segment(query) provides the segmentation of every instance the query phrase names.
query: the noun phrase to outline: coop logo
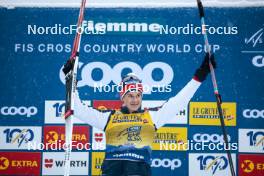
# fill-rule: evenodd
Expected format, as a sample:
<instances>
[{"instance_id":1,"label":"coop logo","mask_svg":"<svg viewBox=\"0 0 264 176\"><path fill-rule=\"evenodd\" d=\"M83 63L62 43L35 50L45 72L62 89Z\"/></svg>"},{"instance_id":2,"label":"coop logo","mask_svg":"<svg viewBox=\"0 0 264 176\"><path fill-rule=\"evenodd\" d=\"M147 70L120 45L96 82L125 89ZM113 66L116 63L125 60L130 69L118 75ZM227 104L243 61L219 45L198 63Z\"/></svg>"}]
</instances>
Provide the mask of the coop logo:
<instances>
[{"instance_id":1,"label":"coop logo","mask_svg":"<svg viewBox=\"0 0 264 176\"><path fill-rule=\"evenodd\" d=\"M9 166L10 162L9 161L6 157L0 157L0 170L6 170Z\"/></svg>"},{"instance_id":2,"label":"coop logo","mask_svg":"<svg viewBox=\"0 0 264 176\"><path fill-rule=\"evenodd\" d=\"M239 152L246 152L259 153L263 153L264 149L264 130L262 129L239 129L239 144L240 142L239 148Z\"/></svg>"},{"instance_id":3,"label":"coop logo","mask_svg":"<svg viewBox=\"0 0 264 176\"><path fill-rule=\"evenodd\" d=\"M202 155L197 158L198 162L199 160L200 170L211 170L211 172L213 175L217 172L223 170L225 170L226 169L228 165L228 161L226 157L222 156L216 156L218 157L207 155L209 156L204 156Z\"/></svg>"},{"instance_id":4,"label":"coop logo","mask_svg":"<svg viewBox=\"0 0 264 176\"><path fill-rule=\"evenodd\" d=\"M243 117L248 118L258 119L259 118L264 118L264 110L252 109L253 110L249 109L245 109L243 112Z\"/></svg>"},{"instance_id":5,"label":"coop logo","mask_svg":"<svg viewBox=\"0 0 264 176\"><path fill-rule=\"evenodd\" d=\"M24 143L27 143L33 140L34 138L34 134L32 130L30 129L7 129L3 131L3 132L5 136L5 143L10 144L16 144L18 148Z\"/></svg>"},{"instance_id":6,"label":"coop logo","mask_svg":"<svg viewBox=\"0 0 264 176\"><path fill-rule=\"evenodd\" d=\"M179 159L175 159L163 158L165 159L154 158L153 160L152 158L151 167L156 168L160 168L160 167L172 170L174 170L181 167L182 163L183 162Z\"/></svg>"},{"instance_id":7,"label":"coop logo","mask_svg":"<svg viewBox=\"0 0 264 176\"><path fill-rule=\"evenodd\" d=\"M215 134L207 134L197 133L193 135L193 140L196 142L207 142L220 143L224 143L224 139L223 135ZM229 134L227 137L228 137L228 141L230 142L231 138Z\"/></svg>"},{"instance_id":8,"label":"coop logo","mask_svg":"<svg viewBox=\"0 0 264 176\"><path fill-rule=\"evenodd\" d=\"M256 55L258 56L253 57L252 62L253 65L257 67L264 67L264 56L260 55Z\"/></svg>"},{"instance_id":9,"label":"coop logo","mask_svg":"<svg viewBox=\"0 0 264 176\"><path fill-rule=\"evenodd\" d=\"M78 87L89 86L94 88L94 91L109 91L104 89L108 85L112 82L119 86L121 79L121 74L124 69L129 69L140 77L145 85L149 87L158 87L163 86L166 88L172 81L174 77L174 73L173 70L169 64L162 62L153 62L149 63L142 68L137 63L131 62L122 62L118 63L112 67L106 63L102 62L92 62L83 66L83 63L80 63L79 65L81 69L81 74L82 78L78 82ZM160 69L163 74L161 80L154 80L152 75L155 69ZM92 72L97 69L102 71L102 76L100 80L93 80ZM61 82L65 83L64 74L61 68L60 74L60 78ZM113 87L109 88L114 92L118 87Z\"/></svg>"},{"instance_id":10,"label":"coop logo","mask_svg":"<svg viewBox=\"0 0 264 176\"><path fill-rule=\"evenodd\" d=\"M38 110L37 108L33 106L28 107L20 106L22 107L9 106L11 107L5 106L0 109L1 115L6 116L16 116L16 115L29 117L33 116L37 114Z\"/></svg>"}]
</instances>

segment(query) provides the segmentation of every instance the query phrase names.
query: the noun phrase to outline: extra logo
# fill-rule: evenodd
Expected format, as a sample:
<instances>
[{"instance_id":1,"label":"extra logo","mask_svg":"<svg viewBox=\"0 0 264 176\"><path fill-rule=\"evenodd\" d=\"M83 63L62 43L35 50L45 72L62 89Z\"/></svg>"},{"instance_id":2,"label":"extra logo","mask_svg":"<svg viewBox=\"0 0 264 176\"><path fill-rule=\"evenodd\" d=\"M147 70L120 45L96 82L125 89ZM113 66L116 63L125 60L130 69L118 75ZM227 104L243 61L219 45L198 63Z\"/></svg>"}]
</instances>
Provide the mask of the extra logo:
<instances>
[{"instance_id":1,"label":"extra logo","mask_svg":"<svg viewBox=\"0 0 264 176\"><path fill-rule=\"evenodd\" d=\"M37 114L38 110L37 108L33 106L28 107L20 106L22 107L9 106L11 107L5 106L0 109L1 115L6 116L20 116L29 117L33 116Z\"/></svg>"},{"instance_id":2,"label":"extra logo","mask_svg":"<svg viewBox=\"0 0 264 176\"><path fill-rule=\"evenodd\" d=\"M250 155L242 154L240 155L239 156L239 175L247 176L251 176L264 175L264 156L262 155Z\"/></svg>"},{"instance_id":3,"label":"extra logo","mask_svg":"<svg viewBox=\"0 0 264 176\"><path fill-rule=\"evenodd\" d=\"M64 124L65 122L64 118L65 106L65 101L45 101L45 123L52 124L56 123L57 124ZM76 118L73 118L73 122L76 123L85 123ZM90 103L89 101L85 101L83 102L87 105L90 105Z\"/></svg>"},{"instance_id":4,"label":"extra logo","mask_svg":"<svg viewBox=\"0 0 264 176\"><path fill-rule=\"evenodd\" d=\"M255 119L264 118L264 110L252 109L245 109L243 112L243 117L247 118L251 118Z\"/></svg>"},{"instance_id":5,"label":"extra logo","mask_svg":"<svg viewBox=\"0 0 264 176\"><path fill-rule=\"evenodd\" d=\"M211 153L213 154L189 154L189 166L193 166L191 167L189 167L189 175L195 175L212 176L210 175L218 176L229 175L230 172L229 167L228 158L227 160L226 154L217 154ZM235 162L235 156L233 153L232 156L233 162ZM234 166L236 165L235 163Z\"/></svg>"},{"instance_id":6,"label":"extra logo","mask_svg":"<svg viewBox=\"0 0 264 176\"><path fill-rule=\"evenodd\" d=\"M19 173L25 173L28 175L41 175L40 172L40 163L41 153L37 152L12 152L0 152L0 175L16 175Z\"/></svg>"},{"instance_id":7,"label":"extra logo","mask_svg":"<svg viewBox=\"0 0 264 176\"><path fill-rule=\"evenodd\" d=\"M27 144L30 142L40 142L41 140L41 128L39 127L12 127L8 128L2 127L0 129L0 134L4 135L2 136L5 136L0 139L1 149L27 149Z\"/></svg>"},{"instance_id":8,"label":"extra logo","mask_svg":"<svg viewBox=\"0 0 264 176\"><path fill-rule=\"evenodd\" d=\"M0 170L5 170L9 167L9 163L10 164L8 159L5 157L0 157Z\"/></svg>"},{"instance_id":9,"label":"extra logo","mask_svg":"<svg viewBox=\"0 0 264 176\"><path fill-rule=\"evenodd\" d=\"M152 158L151 167L156 168L161 168L159 167L166 168L167 168L171 170L174 170L181 167L182 165L182 161L179 159L175 159L163 158L165 159L154 158L153 160Z\"/></svg>"},{"instance_id":10,"label":"extra logo","mask_svg":"<svg viewBox=\"0 0 264 176\"><path fill-rule=\"evenodd\" d=\"M48 143L53 144L51 143L56 143L59 139L59 134L55 131L50 131L45 134L45 138L47 142Z\"/></svg>"},{"instance_id":11,"label":"extra logo","mask_svg":"<svg viewBox=\"0 0 264 176\"><path fill-rule=\"evenodd\" d=\"M65 157L63 152L45 152L43 153L42 164L42 175L63 175L64 171L64 166L65 162L64 161L64 157ZM88 169L89 167L89 153L87 152L72 152L71 154L71 158L70 167L71 167L70 171L70 175L88 175L89 171Z\"/></svg>"},{"instance_id":12,"label":"extra logo","mask_svg":"<svg viewBox=\"0 0 264 176\"><path fill-rule=\"evenodd\" d=\"M45 126L44 129L44 143L47 149L58 150L64 149L63 148L63 146L65 142L65 127L63 126ZM72 148L75 149L80 145L87 145L87 147L88 147L90 139L89 138L89 132L90 128L87 126L75 126L73 127L72 144Z\"/></svg>"},{"instance_id":13,"label":"extra logo","mask_svg":"<svg viewBox=\"0 0 264 176\"><path fill-rule=\"evenodd\" d=\"M262 129L239 129L239 152L246 152L263 153L264 151L264 130Z\"/></svg>"}]
</instances>

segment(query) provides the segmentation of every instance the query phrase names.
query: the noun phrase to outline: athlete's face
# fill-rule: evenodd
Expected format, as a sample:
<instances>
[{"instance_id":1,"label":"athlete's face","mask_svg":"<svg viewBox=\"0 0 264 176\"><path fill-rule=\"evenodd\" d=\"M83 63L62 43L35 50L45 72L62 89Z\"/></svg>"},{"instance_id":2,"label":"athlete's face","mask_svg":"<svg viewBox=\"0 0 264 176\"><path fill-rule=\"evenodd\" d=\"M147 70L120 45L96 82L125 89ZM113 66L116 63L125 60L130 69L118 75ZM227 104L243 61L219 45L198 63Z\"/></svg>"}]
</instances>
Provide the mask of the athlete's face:
<instances>
[{"instance_id":1,"label":"athlete's face","mask_svg":"<svg viewBox=\"0 0 264 176\"><path fill-rule=\"evenodd\" d=\"M123 98L122 100L124 104L128 109L130 113L136 111L140 108L142 101L142 94L139 92L128 92Z\"/></svg>"}]
</instances>

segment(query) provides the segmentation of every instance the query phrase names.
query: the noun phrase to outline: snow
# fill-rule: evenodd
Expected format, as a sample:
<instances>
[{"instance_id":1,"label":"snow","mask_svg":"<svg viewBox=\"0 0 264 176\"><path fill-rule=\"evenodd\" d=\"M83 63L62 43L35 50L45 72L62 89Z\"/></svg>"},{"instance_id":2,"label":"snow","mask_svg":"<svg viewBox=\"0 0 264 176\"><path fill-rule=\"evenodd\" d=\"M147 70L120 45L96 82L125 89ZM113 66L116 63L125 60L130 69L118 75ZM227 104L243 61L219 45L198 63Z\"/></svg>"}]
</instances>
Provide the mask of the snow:
<instances>
[{"instance_id":1,"label":"snow","mask_svg":"<svg viewBox=\"0 0 264 176\"><path fill-rule=\"evenodd\" d=\"M172 7L170 8L177 7L196 7L196 0L153 0L144 1L140 0L87 0L87 7L93 7L97 8L104 7L122 7L145 8L167 8ZM80 0L55 0L57 1L51 0L11 0L13 1L7 0L0 0L0 7L10 8L21 7L67 7L65 8L78 7L79 9L80 4ZM264 7L264 0L202 0L205 7Z\"/></svg>"}]
</instances>

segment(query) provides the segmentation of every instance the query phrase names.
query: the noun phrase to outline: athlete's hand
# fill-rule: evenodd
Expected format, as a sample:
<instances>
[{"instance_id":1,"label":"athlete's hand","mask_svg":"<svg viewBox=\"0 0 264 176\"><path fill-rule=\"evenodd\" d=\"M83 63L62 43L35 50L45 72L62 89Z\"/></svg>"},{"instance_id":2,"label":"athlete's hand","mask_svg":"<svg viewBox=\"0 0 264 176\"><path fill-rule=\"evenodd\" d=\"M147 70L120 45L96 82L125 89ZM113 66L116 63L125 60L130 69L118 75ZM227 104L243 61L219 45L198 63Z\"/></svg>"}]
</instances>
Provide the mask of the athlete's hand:
<instances>
[{"instance_id":1,"label":"athlete's hand","mask_svg":"<svg viewBox=\"0 0 264 176\"><path fill-rule=\"evenodd\" d=\"M68 60L66 63L66 65L65 63L63 68L64 69L62 69L65 75L67 75L73 68L74 64L72 60Z\"/></svg>"},{"instance_id":2,"label":"athlete's hand","mask_svg":"<svg viewBox=\"0 0 264 176\"><path fill-rule=\"evenodd\" d=\"M214 54L211 55L210 58L209 57L209 53L206 53L206 54L203 61L201 65L196 71L194 75L194 79L200 82L203 82L206 78L209 73L210 73L209 61L209 58L211 62L213 66L213 68L216 68L216 63L214 58Z\"/></svg>"}]
</instances>

